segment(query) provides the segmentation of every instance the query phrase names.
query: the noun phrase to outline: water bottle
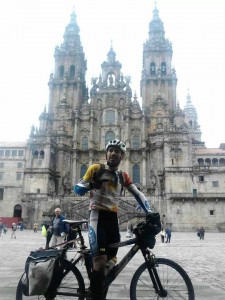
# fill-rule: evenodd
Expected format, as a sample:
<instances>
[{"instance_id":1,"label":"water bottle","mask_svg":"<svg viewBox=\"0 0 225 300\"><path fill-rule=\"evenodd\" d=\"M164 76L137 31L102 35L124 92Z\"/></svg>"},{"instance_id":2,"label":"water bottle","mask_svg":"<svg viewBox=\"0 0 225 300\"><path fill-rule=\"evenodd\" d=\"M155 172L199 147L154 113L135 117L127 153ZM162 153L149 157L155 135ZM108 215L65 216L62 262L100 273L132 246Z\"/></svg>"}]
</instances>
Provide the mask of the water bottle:
<instances>
[{"instance_id":1,"label":"water bottle","mask_svg":"<svg viewBox=\"0 0 225 300\"><path fill-rule=\"evenodd\" d=\"M117 257L114 257L108 261L106 265L105 275L107 275L112 269L116 264L117 262Z\"/></svg>"}]
</instances>

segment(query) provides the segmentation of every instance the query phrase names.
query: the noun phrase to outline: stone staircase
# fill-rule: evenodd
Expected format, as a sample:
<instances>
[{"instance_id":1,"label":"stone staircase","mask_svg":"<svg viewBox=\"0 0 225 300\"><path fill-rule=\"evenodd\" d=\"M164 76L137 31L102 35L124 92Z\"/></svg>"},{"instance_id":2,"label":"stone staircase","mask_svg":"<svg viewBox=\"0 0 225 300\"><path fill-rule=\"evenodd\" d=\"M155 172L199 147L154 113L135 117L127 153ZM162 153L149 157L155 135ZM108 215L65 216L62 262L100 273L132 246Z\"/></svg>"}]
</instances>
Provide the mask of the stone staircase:
<instances>
[{"instance_id":1,"label":"stone staircase","mask_svg":"<svg viewBox=\"0 0 225 300\"><path fill-rule=\"evenodd\" d=\"M64 212L72 219L79 220L84 219L88 219L89 217L89 201L90 203L89 197L69 197L73 199L67 199L62 206ZM145 213L136 209L136 201L134 201L133 197L123 197L119 204L119 209L118 214L119 224L121 225L128 222L130 220L138 218L142 218L145 217Z\"/></svg>"}]
</instances>

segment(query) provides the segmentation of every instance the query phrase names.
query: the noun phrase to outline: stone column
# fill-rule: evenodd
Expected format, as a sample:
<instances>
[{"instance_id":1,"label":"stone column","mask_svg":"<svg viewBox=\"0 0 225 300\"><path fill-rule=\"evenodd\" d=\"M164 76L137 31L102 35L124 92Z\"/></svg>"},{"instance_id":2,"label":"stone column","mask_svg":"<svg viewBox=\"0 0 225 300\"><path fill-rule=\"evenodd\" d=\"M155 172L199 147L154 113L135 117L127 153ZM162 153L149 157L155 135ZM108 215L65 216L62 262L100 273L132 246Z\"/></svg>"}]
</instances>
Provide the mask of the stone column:
<instances>
[{"instance_id":1,"label":"stone column","mask_svg":"<svg viewBox=\"0 0 225 300\"><path fill-rule=\"evenodd\" d=\"M144 149L142 152L142 173L143 183L142 181L143 186L146 186L147 182L146 181L146 152Z\"/></svg>"}]
</instances>

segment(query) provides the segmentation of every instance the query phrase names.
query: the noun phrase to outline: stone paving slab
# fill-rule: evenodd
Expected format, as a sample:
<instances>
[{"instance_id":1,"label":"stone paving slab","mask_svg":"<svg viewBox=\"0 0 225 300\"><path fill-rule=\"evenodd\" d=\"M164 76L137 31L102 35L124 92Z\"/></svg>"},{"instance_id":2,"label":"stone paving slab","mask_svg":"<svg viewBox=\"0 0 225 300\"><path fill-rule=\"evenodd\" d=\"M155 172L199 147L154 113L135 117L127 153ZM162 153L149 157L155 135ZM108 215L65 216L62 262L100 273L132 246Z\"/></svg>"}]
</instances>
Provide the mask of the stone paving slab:
<instances>
[{"instance_id":1,"label":"stone paving slab","mask_svg":"<svg viewBox=\"0 0 225 300\"><path fill-rule=\"evenodd\" d=\"M193 283L197 300L225 300L225 233L206 233L205 240L200 241L194 232L176 232L172 234L171 244L161 243L159 235L157 238L157 242L153 252L158 257L163 257L174 260L186 270L190 277ZM24 263L31 250L34 250L45 246L45 238L42 237L41 232L35 233L31 230L17 231L17 239L11 239L10 229L6 234L0 237L0 300L14 300L18 281L24 269ZM137 254L113 283L109 290L108 299L113 300L129 300L129 288L131 279L136 269L143 261L141 254ZM130 246L120 248L118 255L118 261L128 251ZM124 231L121 234L122 239L126 239ZM69 256L75 255L72 251ZM85 233L85 238L87 241L87 233Z\"/></svg>"}]
</instances>

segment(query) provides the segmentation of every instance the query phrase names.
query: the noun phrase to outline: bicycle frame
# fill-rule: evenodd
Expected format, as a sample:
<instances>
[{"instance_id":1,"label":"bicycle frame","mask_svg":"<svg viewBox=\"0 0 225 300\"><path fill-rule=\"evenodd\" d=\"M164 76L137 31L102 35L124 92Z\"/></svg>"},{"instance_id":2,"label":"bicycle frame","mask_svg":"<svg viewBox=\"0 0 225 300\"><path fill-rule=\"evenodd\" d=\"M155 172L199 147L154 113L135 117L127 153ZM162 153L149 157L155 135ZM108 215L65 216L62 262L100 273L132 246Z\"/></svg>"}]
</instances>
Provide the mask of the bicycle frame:
<instances>
[{"instance_id":1,"label":"bicycle frame","mask_svg":"<svg viewBox=\"0 0 225 300\"><path fill-rule=\"evenodd\" d=\"M107 289L113 281L120 273L126 266L129 262L136 254L140 249L147 264L150 277L152 281L154 288L156 292L159 296L164 297L167 295L167 291L164 289L162 285L156 269L155 266L155 257L153 253L149 250L145 248L141 248L138 244L137 242L137 238L134 238L127 241L117 243L109 245L109 247L113 248L117 248L125 246L134 244L133 246L123 258L106 276L104 282L104 289Z\"/></svg>"},{"instance_id":2,"label":"bicycle frame","mask_svg":"<svg viewBox=\"0 0 225 300\"><path fill-rule=\"evenodd\" d=\"M104 282L104 289L108 288L113 281L120 273L126 266L129 262L136 254L139 251L140 247L136 244L135 243L137 239L136 238L126 241L117 243L109 245L109 247L113 248L117 248L122 247L128 245L134 244L133 246L118 264L113 268L109 272L106 276Z\"/></svg>"},{"instance_id":3,"label":"bicycle frame","mask_svg":"<svg viewBox=\"0 0 225 300\"><path fill-rule=\"evenodd\" d=\"M115 243L108 246L111 248L118 248L129 245L133 245L131 249L127 253L117 265L109 271L109 273L105 277L103 287L105 291L111 284L114 280L121 272L135 255L136 255L139 250L141 250L143 256L146 263L148 267L148 271L154 287L156 293L161 297L166 297L167 292L162 285L155 266L155 257L153 253L149 249L145 247L141 247L138 242L138 237L126 241ZM78 235L77 241L80 240L81 246L80 254L76 260L70 262L75 265L82 259L84 259L86 269L89 279L92 271L91 269L91 265L89 260L90 256L90 250L86 248L80 226L80 224L77 224L76 227Z\"/></svg>"}]
</instances>

